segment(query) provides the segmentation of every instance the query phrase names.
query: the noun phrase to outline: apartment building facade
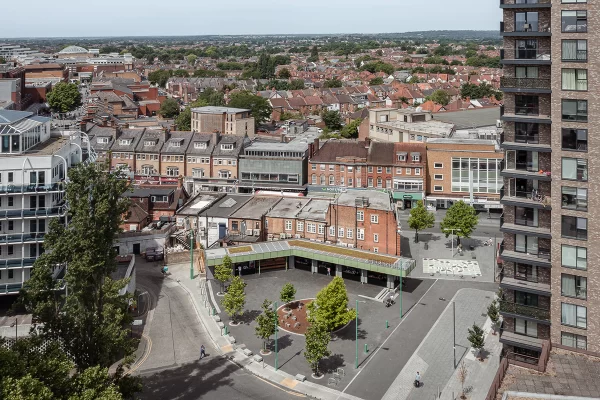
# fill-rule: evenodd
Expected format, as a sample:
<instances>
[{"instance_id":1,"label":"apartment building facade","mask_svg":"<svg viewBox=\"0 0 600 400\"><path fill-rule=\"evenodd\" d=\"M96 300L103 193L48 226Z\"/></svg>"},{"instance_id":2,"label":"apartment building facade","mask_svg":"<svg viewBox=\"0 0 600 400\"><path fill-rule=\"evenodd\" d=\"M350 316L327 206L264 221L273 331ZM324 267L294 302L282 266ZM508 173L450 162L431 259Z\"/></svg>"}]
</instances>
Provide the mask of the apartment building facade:
<instances>
[{"instance_id":1,"label":"apartment building facade","mask_svg":"<svg viewBox=\"0 0 600 400\"><path fill-rule=\"evenodd\" d=\"M598 54L592 44L597 36L593 24L588 24L600 10L599 3L586 0L505 0L501 2L505 20L500 27L505 40L502 61L505 73L501 82L505 103L501 118L504 123L503 147L507 156L503 169L504 185L501 201L505 208L501 229L504 233L501 281L504 299L500 304L505 323L501 340L511 358L524 362L536 363L544 341L575 351L600 354L599 293L594 286L599 273L594 266L600 252L594 244L600 239L599 234L588 229L596 224L595 204L600 205L600 198L587 195L600 183L598 166L591 156L594 152L593 141L588 144L588 131L592 131L597 123L596 115L600 109L597 94L599 78L591 72Z\"/></svg>"},{"instance_id":2,"label":"apartment building facade","mask_svg":"<svg viewBox=\"0 0 600 400\"><path fill-rule=\"evenodd\" d=\"M226 107L222 107L207 106L192 109L191 127L193 132L212 132L216 130L223 133L223 135L230 135L247 136L251 138L255 137L255 121L251 114L251 110Z\"/></svg>"}]
</instances>

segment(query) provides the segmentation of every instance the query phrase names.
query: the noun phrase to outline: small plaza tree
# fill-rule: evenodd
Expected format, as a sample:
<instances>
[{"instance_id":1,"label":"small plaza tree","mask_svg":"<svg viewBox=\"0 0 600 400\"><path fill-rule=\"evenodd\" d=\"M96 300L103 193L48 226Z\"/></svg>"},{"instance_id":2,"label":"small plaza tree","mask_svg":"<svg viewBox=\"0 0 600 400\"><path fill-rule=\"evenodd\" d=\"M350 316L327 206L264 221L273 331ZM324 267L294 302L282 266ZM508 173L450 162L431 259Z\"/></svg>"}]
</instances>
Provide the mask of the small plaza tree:
<instances>
[{"instance_id":1,"label":"small plaza tree","mask_svg":"<svg viewBox=\"0 0 600 400\"><path fill-rule=\"evenodd\" d=\"M443 220L440 225L442 231L445 235L447 237L452 234L457 235L457 243L460 244L460 237L469 238L478 223L478 217L474 208L461 200L462 201L455 202L448 210Z\"/></svg>"},{"instance_id":2,"label":"small plaza tree","mask_svg":"<svg viewBox=\"0 0 600 400\"><path fill-rule=\"evenodd\" d=\"M461 394L460 398L462 399L466 399L465 391L464 388L464 384L466 381L468 374L468 370L464 361L463 359L458 370L458 377L461 384Z\"/></svg>"},{"instance_id":3,"label":"small plaza tree","mask_svg":"<svg viewBox=\"0 0 600 400\"><path fill-rule=\"evenodd\" d=\"M492 321L493 335L496 335L496 329L500 318L499 309L498 305L497 300L495 300L488 306L487 313L487 314L491 321Z\"/></svg>"},{"instance_id":4,"label":"small plaza tree","mask_svg":"<svg viewBox=\"0 0 600 400\"><path fill-rule=\"evenodd\" d=\"M415 230L415 243L418 243L418 231L433 227L435 222L435 215L427 210L424 205L422 201L418 201L417 206L410 211L410 215L408 220L408 224L410 228Z\"/></svg>"},{"instance_id":5,"label":"small plaza tree","mask_svg":"<svg viewBox=\"0 0 600 400\"><path fill-rule=\"evenodd\" d=\"M280 300L285 304L294 301L295 297L296 291L295 287L290 283L288 281L282 288L280 294Z\"/></svg>"},{"instance_id":6,"label":"small plaza tree","mask_svg":"<svg viewBox=\"0 0 600 400\"><path fill-rule=\"evenodd\" d=\"M223 258L223 263L219 265L215 266L214 274L214 278L220 283L220 290L221 294L224 290L225 283L232 279L233 275L232 270L232 260L228 255Z\"/></svg>"},{"instance_id":7,"label":"small plaza tree","mask_svg":"<svg viewBox=\"0 0 600 400\"><path fill-rule=\"evenodd\" d=\"M481 361L483 361L481 354L484 347L485 340L484 336L484 332L482 328L473 323L473 327L468 329L468 340L471 344L471 345L478 353Z\"/></svg>"},{"instance_id":8,"label":"small plaza tree","mask_svg":"<svg viewBox=\"0 0 600 400\"><path fill-rule=\"evenodd\" d=\"M233 278L228 290L223 299L223 305L227 313L233 321L234 323L238 323L237 318L243 314L243 310L245 305L245 289L246 283L238 276Z\"/></svg>"},{"instance_id":9,"label":"small plaza tree","mask_svg":"<svg viewBox=\"0 0 600 400\"><path fill-rule=\"evenodd\" d=\"M275 334L275 331L277 323L277 315L276 310L273 309L273 305L271 301L265 298L261 307L263 311L256 319L257 325L255 331L257 337L263 340L263 350L266 350L267 343L272 335Z\"/></svg>"},{"instance_id":10,"label":"small plaza tree","mask_svg":"<svg viewBox=\"0 0 600 400\"><path fill-rule=\"evenodd\" d=\"M322 323L329 332L346 324L356 317L356 310L348 308L348 298L346 288L342 277L335 277L332 281L317 294L316 299L307 306L310 313L310 324L317 322Z\"/></svg>"},{"instance_id":11,"label":"small plaza tree","mask_svg":"<svg viewBox=\"0 0 600 400\"><path fill-rule=\"evenodd\" d=\"M322 322L317 320L311 322L307 329L305 336L306 340L304 355L305 358L309 364L315 376L320 376L319 367L319 363L323 358L328 357L331 353L328 346L331 339L331 335L325 324Z\"/></svg>"}]
</instances>

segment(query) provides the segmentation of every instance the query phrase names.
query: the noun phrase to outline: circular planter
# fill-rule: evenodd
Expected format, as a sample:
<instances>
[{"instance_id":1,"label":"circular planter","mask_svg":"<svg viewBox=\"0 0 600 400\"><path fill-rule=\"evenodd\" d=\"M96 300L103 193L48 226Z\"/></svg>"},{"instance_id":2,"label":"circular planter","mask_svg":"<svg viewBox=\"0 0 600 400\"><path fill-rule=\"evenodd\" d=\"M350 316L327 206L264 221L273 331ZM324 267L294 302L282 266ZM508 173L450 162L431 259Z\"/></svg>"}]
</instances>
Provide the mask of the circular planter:
<instances>
[{"instance_id":1,"label":"circular planter","mask_svg":"<svg viewBox=\"0 0 600 400\"><path fill-rule=\"evenodd\" d=\"M220 292L218 292L215 294L219 297L224 297L225 294Z\"/></svg>"},{"instance_id":2,"label":"circular planter","mask_svg":"<svg viewBox=\"0 0 600 400\"><path fill-rule=\"evenodd\" d=\"M258 352L263 356L267 356L271 354L273 353L269 350L265 351L262 349Z\"/></svg>"},{"instance_id":3,"label":"circular planter","mask_svg":"<svg viewBox=\"0 0 600 400\"><path fill-rule=\"evenodd\" d=\"M242 323L239 322L229 321L228 325L233 327L237 327L238 326Z\"/></svg>"},{"instance_id":4,"label":"circular planter","mask_svg":"<svg viewBox=\"0 0 600 400\"><path fill-rule=\"evenodd\" d=\"M313 373L312 372L311 377L314 379L318 380L323 379L325 375L323 374L318 375L318 376Z\"/></svg>"},{"instance_id":5,"label":"circular planter","mask_svg":"<svg viewBox=\"0 0 600 400\"><path fill-rule=\"evenodd\" d=\"M287 313L288 312L292 311L292 309L288 307L284 307L283 310L283 311Z\"/></svg>"}]
</instances>

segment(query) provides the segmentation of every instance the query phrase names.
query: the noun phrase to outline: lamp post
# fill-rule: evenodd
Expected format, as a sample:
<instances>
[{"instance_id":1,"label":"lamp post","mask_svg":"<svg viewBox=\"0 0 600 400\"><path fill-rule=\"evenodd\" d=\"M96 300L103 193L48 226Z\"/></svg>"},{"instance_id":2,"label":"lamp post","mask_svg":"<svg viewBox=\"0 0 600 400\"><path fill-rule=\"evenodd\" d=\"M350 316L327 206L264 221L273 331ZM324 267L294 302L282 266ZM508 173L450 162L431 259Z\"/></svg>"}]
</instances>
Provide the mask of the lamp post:
<instances>
[{"instance_id":1,"label":"lamp post","mask_svg":"<svg viewBox=\"0 0 600 400\"><path fill-rule=\"evenodd\" d=\"M278 369L278 316L277 311L278 303L274 301L274 309L276 318L275 319L275 362L274 366L276 372Z\"/></svg>"},{"instance_id":2,"label":"lamp post","mask_svg":"<svg viewBox=\"0 0 600 400\"><path fill-rule=\"evenodd\" d=\"M193 230L190 225L190 279L192 280L194 279L193 264L194 241L194 235Z\"/></svg>"},{"instance_id":3,"label":"lamp post","mask_svg":"<svg viewBox=\"0 0 600 400\"><path fill-rule=\"evenodd\" d=\"M451 251L452 259L454 256L453 247L453 243L454 231L460 231L460 229L446 229L451 231Z\"/></svg>"},{"instance_id":4,"label":"lamp post","mask_svg":"<svg viewBox=\"0 0 600 400\"><path fill-rule=\"evenodd\" d=\"M10 326L11 327L15 326L15 343L18 339L18 321L16 317L15 320Z\"/></svg>"},{"instance_id":5,"label":"lamp post","mask_svg":"<svg viewBox=\"0 0 600 400\"><path fill-rule=\"evenodd\" d=\"M358 367L358 321L359 307L359 303L366 303L366 301L362 301L356 300L356 312L355 331L356 334L355 339L356 345L355 366L356 370Z\"/></svg>"}]
</instances>

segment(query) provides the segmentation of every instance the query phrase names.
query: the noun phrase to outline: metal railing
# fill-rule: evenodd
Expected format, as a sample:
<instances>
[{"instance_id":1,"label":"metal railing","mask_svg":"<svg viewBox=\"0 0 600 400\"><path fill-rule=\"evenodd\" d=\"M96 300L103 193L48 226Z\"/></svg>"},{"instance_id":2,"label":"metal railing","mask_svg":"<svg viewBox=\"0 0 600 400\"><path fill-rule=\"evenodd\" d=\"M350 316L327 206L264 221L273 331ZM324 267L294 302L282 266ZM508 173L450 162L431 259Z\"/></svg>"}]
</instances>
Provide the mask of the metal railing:
<instances>
[{"instance_id":1,"label":"metal railing","mask_svg":"<svg viewBox=\"0 0 600 400\"><path fill-rule=\"evenodd\" d=\"M33 266L34 262L35 262L36 258L20 258L16 259L1 259L0 262L0 268L9 268L24 267Z\"/></svg>"},{"instance_id":2,"label":"metal railing","mask_svg":"<svg viewBox=\"0 0 600 400\"><path fill-rule=\"evenodd\" d=\"M499 301L500 311L509 313L514 314L526 316L540 320L545 321L550 321L550 310L546 309L504 301Z\"/></svg>"},{"instance_id":3,"label":"metal railing","mask_svg":"<svg viewBox=\"0 0 600 400\"><path fill-rule=\"evenodd\" d=\"M544 259L550 261L551 259L550 253L551 255L551 253L549 248L538 248L536 253L535 253L524 251L516 250L515 248L515 253L521 253L532 256L536 256L537 258Z\"/></svg>"},{"instance_id":4,"label":"metal railing","mask_svg":"<svg viewBox=\"0 0 600 400\"><path fill-rule=\"evenodd\" d=\"M23 234L0 235L0 244L9 244L26 242L35 241L33 242L43 241L45 233L21 233Z\"/></svg>"},{"instance_id":5,"label":"metal railing","mask_svg":"<svg viewBox=\"0 0 600 400\"><path fill-rule=\"evenodd\" d=\"M6 219L15 218L38 217L47 217L64 216L66 212L66 207L63 206L61 207L42 208L30 210L0 210L0 218L8 218Z\"/></svg>"},{"instance_id":6,"label":"metal railing","mask_svg":"<svg viewBox=\"0 0 600 400\"><path fill-rule=\"evenodd\" d=\"M538 365L539 363L540 358L538 357L534 357L516 353L512 352L505 351L504 353L503 351L502 357L507 359L510 360L521 362L533 365Z\"/></svg>"},{"instance_id":7,"label":"metal railing","mask_svg":"<svg viewBox=\"0 0 600 400\"><path fill-rule=\"evenodd\" d=\"M552 0L500 0L500 5L525 4L550 4Z\"/></svg>"},{"instance_id":8,"label":"metal railing","mask_svg":"<svg viewBox=\"0 0 600 400\"><path fill-rule=\"evenodd\" d=\"M533 89L551 89L551 79L535 78L527 78L505 77L501 77L500 82L501 87L510 88Z\"/></svg>"},{"instance_id":9,"label":"metal railing","mask_svg":"<svg viewBox=\"0 0 600 400\"><path fill-rule=\"evenodd\" d=\"M24 284L22 283L15 283L13 284L0 284L0 294L4 294L15 293L19 292L24 286Z\"/></svg>"},{"instance_id":10,"label":"metal railing","mask_svg":"<svg viewBox=\"0 0 600 400\"><path fill-rule=\"evenodd\" d=\"M38 193L65 191L66 185L64 182L57 182L45 185L0 185L0 194L5 193L9 194Z\"/></svg>"}]
</instances>

